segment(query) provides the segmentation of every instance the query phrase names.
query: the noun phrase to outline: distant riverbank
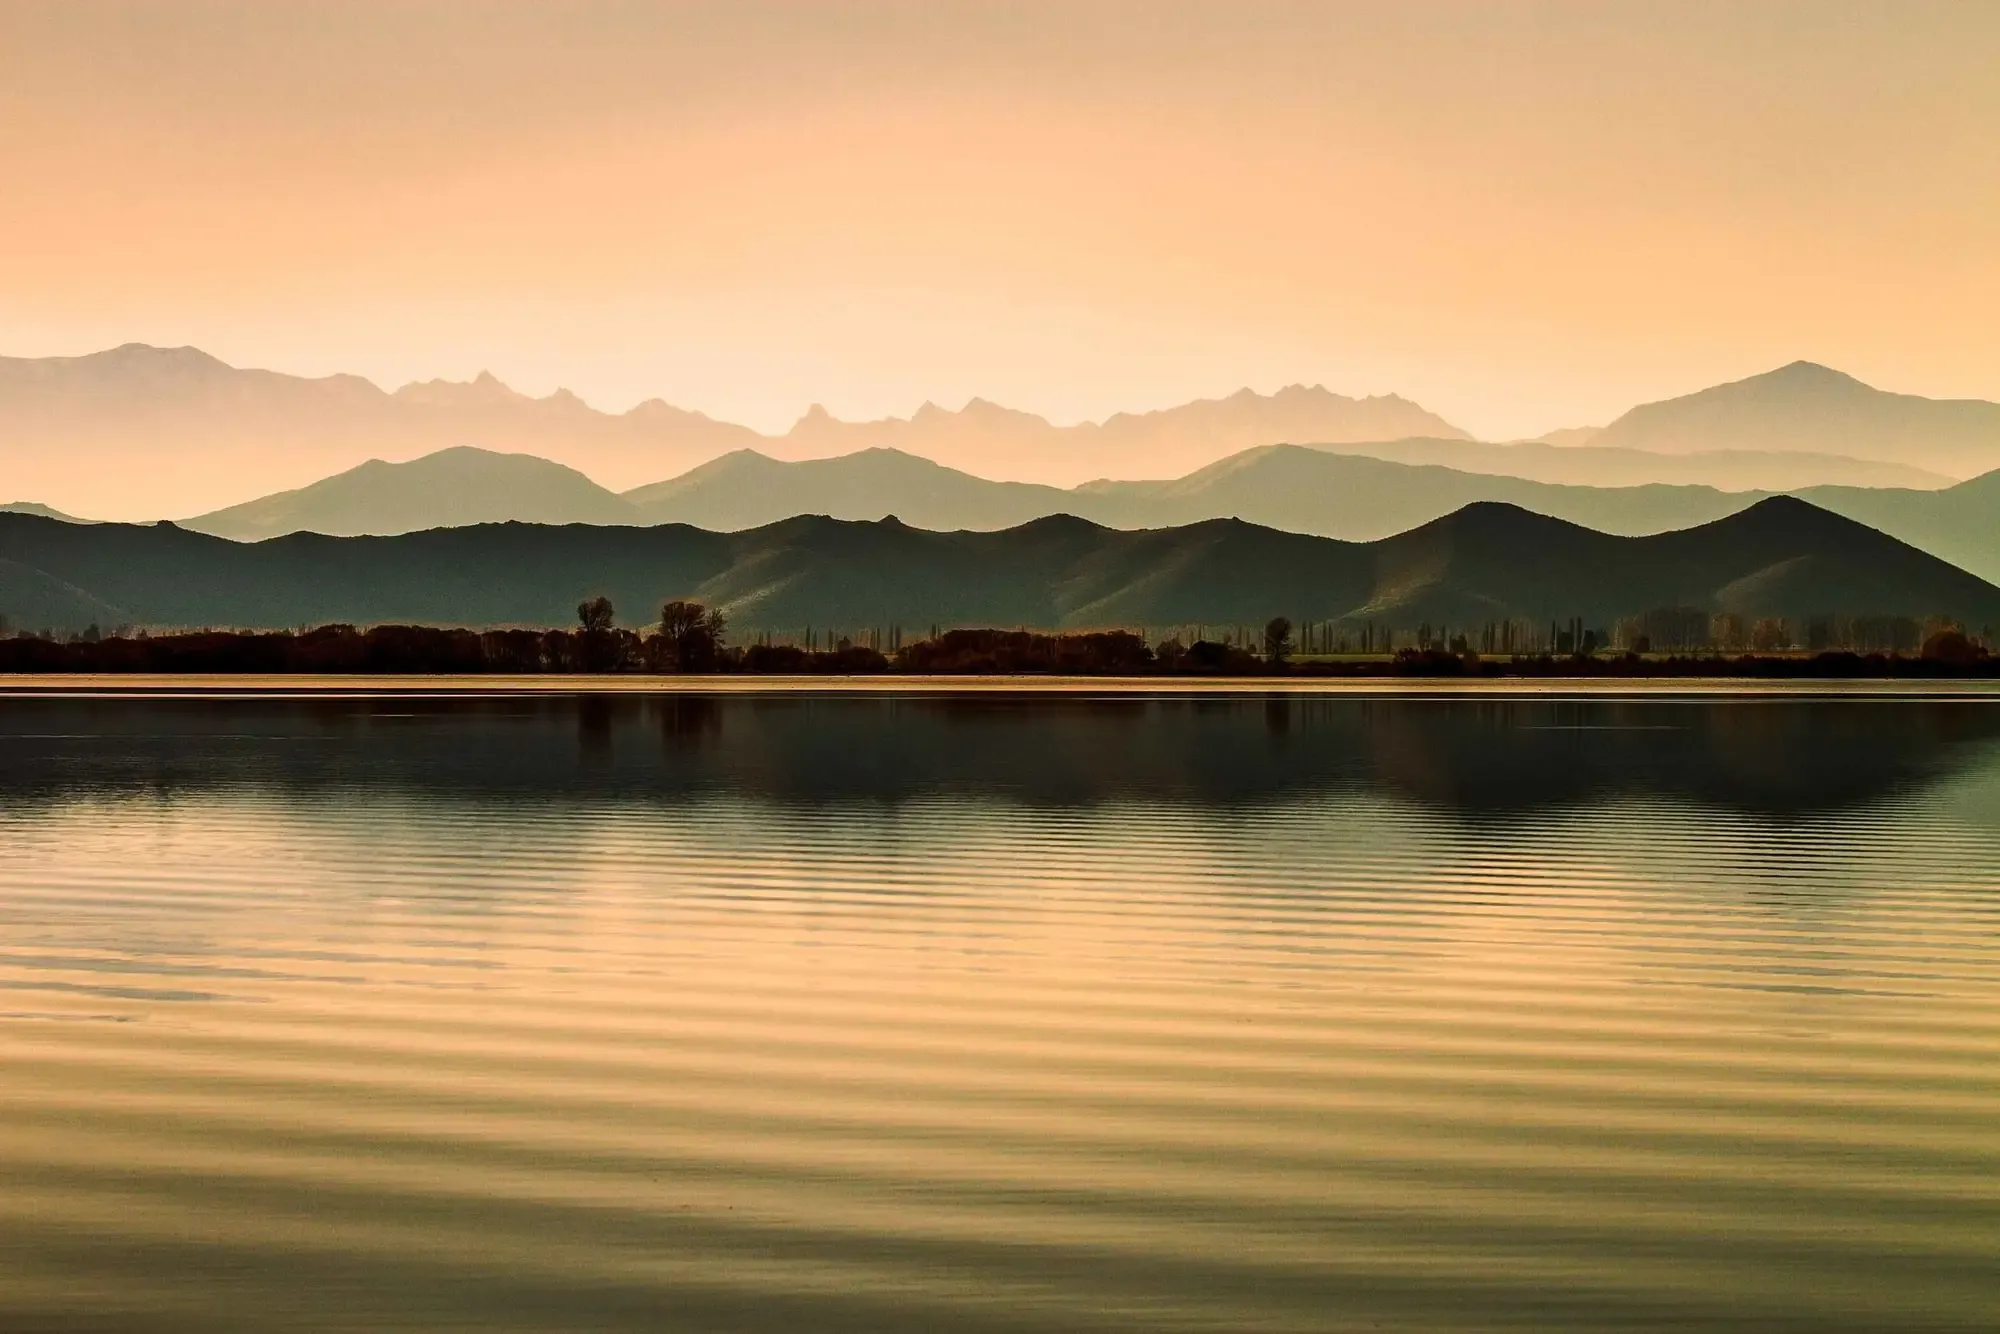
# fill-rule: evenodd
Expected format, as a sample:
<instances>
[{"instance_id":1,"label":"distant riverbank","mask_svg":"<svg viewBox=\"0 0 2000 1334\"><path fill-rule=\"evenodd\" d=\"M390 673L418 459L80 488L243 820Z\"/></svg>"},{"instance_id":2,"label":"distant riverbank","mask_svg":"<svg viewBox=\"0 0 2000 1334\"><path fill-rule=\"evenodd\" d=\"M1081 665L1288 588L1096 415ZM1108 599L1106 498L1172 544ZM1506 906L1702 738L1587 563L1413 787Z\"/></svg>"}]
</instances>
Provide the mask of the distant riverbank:
<instances>
[{"instance_id":1,"label":"distant riverbank","mask_svg":"<svg viewBox=\"0 0 2000 1334\"><path fill-rule=\"evenodd\" d=\"M1172 688L1225 680L1260 690L1283 684L1446 681L1941 680L2000 679L2000 658L1957 630L1942 629L1929 636L1918 653L1802 652L1644 654L1599 652L1495 656L1443 645L1370 655L1315 655L1295 653L1284 620L1268 626L1260 654L1238 642L1152 643L1126 630L1054 634L986 629L952 630L889 646L840 639L829 645L725 644L723 621L694 604L674 603L662 631L645 636L611 627L609 603L587 603L579 630L477 630L418 626L329 626L297 632L203 631L155 635L0 638L0 678L189 677L345 680L360 677L548 681L553 688L657 688L666 681L732 682L845 679L1149 682Z\"/></svg>"},{"instance_id":2,"label":"distant riverbank","mask_svg":"<svg viewBox=\"0 0 2000 1334\"><path fill-rule=\"evenodd\" d=\"M1229 677L921 676L897 674L790 676L702 675L660 676L367 675L131 674L0 674L0 700L68 696L182 698L265 697L522 697L578 695L859 695L888 696L1013 695L1140 698L1313 696L1454 697L1808 697L2000 700L2000 678L1517 677Z\"/></svg>"}]
</instances>

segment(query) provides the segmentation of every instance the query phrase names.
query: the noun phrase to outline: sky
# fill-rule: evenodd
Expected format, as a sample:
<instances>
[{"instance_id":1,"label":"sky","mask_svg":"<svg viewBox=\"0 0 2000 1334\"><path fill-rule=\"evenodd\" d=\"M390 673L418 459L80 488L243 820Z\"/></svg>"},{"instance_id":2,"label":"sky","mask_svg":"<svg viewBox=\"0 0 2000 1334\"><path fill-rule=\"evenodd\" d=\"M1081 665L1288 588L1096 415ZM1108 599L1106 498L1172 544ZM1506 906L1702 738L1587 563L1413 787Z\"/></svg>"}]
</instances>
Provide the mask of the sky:
<instances>
[{"instance_id":1,"label":"sky","mask_svg":"<svg viewBox=\"0 0 2000 1334\"><path fill-rule=\"evenodd\" d=\"M0 3L0 355L69 355L132 341L197 345L231 362L309 374L355 371L386 385L491 371L538 395L563 386L612 411L650 396L774 430L816 402L853 419L985 397L1068 421L1301 381L1352 394L1398 392L1491 439L1607 420L1625 408L1807 357L1887 388L1947 397L2000 397L2000 4L1897 0L1221 2L572 2Z\"/></svg>"}]
</instances>

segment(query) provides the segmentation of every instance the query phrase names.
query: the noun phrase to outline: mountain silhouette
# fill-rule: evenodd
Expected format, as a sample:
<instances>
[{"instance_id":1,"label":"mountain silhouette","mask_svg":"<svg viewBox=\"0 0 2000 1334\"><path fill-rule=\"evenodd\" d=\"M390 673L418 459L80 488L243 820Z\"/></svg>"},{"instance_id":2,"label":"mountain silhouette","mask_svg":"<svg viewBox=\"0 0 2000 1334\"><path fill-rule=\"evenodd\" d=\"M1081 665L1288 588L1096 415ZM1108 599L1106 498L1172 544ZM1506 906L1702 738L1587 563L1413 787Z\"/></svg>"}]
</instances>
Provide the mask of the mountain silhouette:
<instances>
[{"instance_id":1,"label":"mountain silhouette","mask_svg":"<svg viewBox=\"0 0 2000 1334\"><path fill-rule=\"evenodd\" d=\"M1777 496L1700 526L1635 538L1620 538L1503 504L1482 503L1378 543L1378 605L1369 612L1386 616L1419 604L1430 618L1460 623L1522 614L1526 605L1572 603L1586 616L1616 617L1619 608L1687 606L1754 617L1881 613L1956 615L1981 626L1990 623L2000 589L1893 538L1795 497Z\"/></svg>"},{"instance_id":2,"label":"mountain silhouette","mask_svg":"<svg viewBox=\"0 0 2000 1334\"><path fill-rule=\"evenodd\" d=\"M1410 438L1397 440L1313 444L1322 451L1570 486L1623 487L1646 485L1706 486L1722 490L1776 492L1820 485L1932 488L1951 485L1955 477L1905 464L1813 452L1742 449L1666 453L1577 442L1522 441L1499 444L1479 441Z\"/></svg>"},{"instance_id":3,"label":"mountain silhouette","mask_svg":"<svg viewBox=\"0 0 2000 1334\"><path fill-rule=\"evenodd\" d=\"M1022 486L1107 482L1109 492L1142 478L1181 479L1248 449L1286 443L1395 462L1564 485L1706 484L1730 491L1796 490L1815 485L1924 488L2000 467L2000 405L1890 395L1809 363L1630 412L1580 443L1482 443L1397 395L1351 399L1315 385L1233 395L1067 427L977 398L957 412L927 403L910 417L845 423L818 407L774 437L652 400L619 414L599 412L566 390L531 398L485 373L468 382L421 381L388 393L357 375L307 378L233 367L199 350L130 344L84 357L0 360L0 486L89 514L144 504L156 515L190 515L245 533L284 526L286 502L252 510L250 498L303 490L372 461L402 462L461 447L534 456L582 472L610 490L646 489L640 504L707 522L687 497L716 478L688 474L744 450L789 464L885 449ZM361 532L451 521L408 509L394 521L354 508L335 526ZM1019 491L980 500L991 512L959 522L989 526L1028 517ZM814 473L829 498L791 511L840 510L840 487L857 484L830 471ZM888 480L915 493L960 485L905 469ZM564 517L529 497L493 517ZM728 523L775 517L768 506L728 512ZM89 503L123 484L124 502Z\"/></svg>"},{"instance_id":4,"label":"mountain silhouette","mask_svg":"<svg viewBox=\"0 0 2000 1334\"><path fill-rule=\"evenodd\" d=\"M89 522L36 502L16 501L18 502L0 503L0 513L14 513L34 515L74 523Z\"/></svg>"},{"instance_id":5,"label":"mountain silhouette","mask_svg":"<svg viewBox=\"0 0 2000 1334\"><path fill-rule=\"evenodd\" d=\"M1295 532L1359 541L1389 536L1478 501L1500 501L1611 533L1639 535L1698 525L1751 506L1771 492L1733 492L1698 486L1573 487L1279 444L1247 450L1173 482L1095 482L1071 490L987 481L895 451L882 450L832 459L788 464L744 450L678 478L624 495L648 522L683 522L724 531L759 527L800 513L818 513L845 519L876 519L892 513L918 528L1002 529L1052 514L1070 513L1110 527L1152 528L1230 517ZM1868 524L1991 580L2000 577L2000 473L1939 491L1816 487L1798 493L1813 503Z\"/></svg>"},{"instance_id":6,"label":"mountain silhouette","mask_svg":"<svg viewBox=\"0 0 2000 1334\"><path fill-rule=\"evenodd\" d=\"M1134 476L1158 468L1184 472L1240 448L1285 439L1340 443L1426 434L1462 438L1465 433L1400 397L1350 398L1316 387L1295 386L1267 396L1244 391L1227 398L1067 427L976 399L956 413L928 404L911 418L848 423L816 408L779 437L650 400L618 414L599 412L565 390L538 399L515 391L487 373L470 382L426 381L389 392L356 375L307 378L231 366L197 349L130 344L84 357L0 358L0 438L11 446L0 460L0 485L18 494L39 494L79 507L110 478L141 478L156 515L207 514L267 493L296 490L374 459L405 460L459 445L533 454L582 471L617 489L652 483L741 448L794 459L890 446L979 471L1073 483L1097 476Z\"/></svg>"},{"instance_id":7,"label":"mountain silhouette","mask_svg":"<svg viewBox=\"0 0 2000 1334\"><path fill-rule=\"evenodd\" d=\"M676 478L626 492L622 499L653 523L682 522L723 530L754 528L799 514L821 514L850 519L878 519L894 512L919 527L996 529L1010 527L1073 507L1074 494L1059 488L1022 483L989 481L892 448L877 447L830 459L783 462L752 450L735 451Z\"/></svg>"},{"instance_id":8,"label":"mountain silhouette","mask_svg":"<svg viewBox=\"0 0 2000 1334\"><path fill-rule=\"evenodd\" d=\"M1811 451L1890 461L1966 478L2000 468L2000 404L1976 400L1937 400L1879 390L1843 373L1811 362L1799 361L1761 375L1631 409L1592 438L1591 445L1671 453L1707 450Z\"/></svg>"},{"instance_id":9,"label":"mountain silhouette","mask_svg":"<svg viewBox=\"0 0 2000 1334\"><path fill-rule=\"evenodd\" d=\"M575 471L539 458L457 447L399 465L376 460L312 486L183 521L186 528L247 541L304 530L331 535L385 535L486 522L633 524L683 523L727 532L756 528L804 513L870 521L892 514L919 528L995 530L1066 512L1110 527L1151 529L1231 516L1289 531L1361 541L1392 535L1477 501L1499 501L1615 534L1639 535L1692 526L1741 510L1770 494L1688 486L1583 487L1561 485L1280 444L1250 449L1173 482L1094 482L1074 489L989 481L894 449L873 449L832 459L785 462L748 450L735 451L676 478L616 496ZM2000 578L2000 473L1943 490L1808 488L1798 495L1868 524L1987 578Z\"/></svg>"},{"instance_id":10,"label":"mountain silhouette","mask_svg":"<svg viewBox=\"0 0 2000 1334\"><path fill-rule=\"evenodd\" d=\"M1769 491L1741 495L1700 486L1587 487L1531 481L1478 465L1478 453L1519 449L1466 442L1413 440L1327 448L1275 445L1247 449L1178 479L1163 481L1099 481L1068 489L989 481L899 451L880 449L829 459L793 463L742 450L676 478L624 494L649 520L727 529L753 527L804 512L869 520L893 512L919 527L997 529L1053 513L1070 512L1111 526L1151 527L1232 515L1295 531L1357 539L1385 536L1477 500L1503 500L1612 531L1637 534L1700 522L1755 502ZM1414 463L1441 455L1466 461L1463 468Z\"/></svg>"},{"instance_id":11,"label":"mountain silhouette","mask_svg":"<svg viewBox=\"0 0 2000 1334\"><path fill-rule=\"evenodd\" d=\"M1809 488L1797 494L1816 505L1894 535L1953 564L1961 566L1989 580L2000 581L2000 470L1941 491L1836 487Z\"/></svg>"},{"instance_id":12,"label":"mountain silhouette","mask_svg":"<svg viewBox=\"0 0 2000 1334\"><path fill-rule=\"evenodd\" d=\"M105 627L130 619L123 610L98 599L82 589L44 571L16 561L0 558L0 633L47 627L81 629L95 623Z\"/></svg>"},{"instance_id":13,"label":"mountain silhouette","mask_svg":"<svg viewBox=\"0 0 2000 1334\"><path fill-rule=\"evenodd\" d=\"M303 531L332 535L393 535L422 529L507 521L612 524L645 522L637 509L576 471L537 457L457 447L401 464L374 460L296 491L281 493L184 521L184 527L224 537L253 540Z\"/></svg>"},{"instance_id":14,"label":"mountain silhouette","mask_svg":"<svg viewBox=\"0 0 2000 1334\"><path fill-rule=\"evenodd\" d=\"M1292 385L1265 396L1246 389L1221 399L1199 400L1159 411L1115 414L1102 422L1057 426L1036 415L974 398L958 413L926 403L911 418L841 423L816 405L791 429L779 451L789 458L843 454L867 448L892 448L962 470L1069 484L1100 476L1187 471L1244 448L1281 441L1354 443L1424 436L1469 441L1467 433L1398 395L1350 399L1320 386Z\"/></svg>"},{"instance_id":15,"label":"mountain silhouette","mask_svg":"<svg viewBox=\"0 0 2000 1334\"><path fill-rule=\"evenodd\" d=\"M33 359L0 358L0 437L11 446L0 463L0 488L56 499L102 486L105 478L142 478L155 515L207 513L221 503L299 488L372 459L409 458L462 444L528 452L637 484L762 438L749 429L647 403L619 415L598 413L561 391L542 400L516 394L488 375L465 386L432 381L390 394L360 376L301 377L233 367L197 349L131 344L88 356Z\"/></svg>"},{"instance_id":16,"label":"mountain silhouette","mask_svg":"<svg viewBox=\"0 0 2000 1334\"><path fill-rule=\"evenodd\" d=\"M1475 502L1499 501L1617 533L1640 534L1702 522L1755 502L1760 496L1744 496L1703 487L1653 485L1621 488L1576 487L1280 445L1245 451L1173 482L1104 482L1078 488L1077 512L1114 526L1137 527L1187 523L1210 517L1232 516L1287 530L1368 541L1397 533Z\"/></svg>"},{"instance_id":17,"label":"mountain silhouette","mask_svg":"<svg viewBox=\"0 0 2000 1334\"><path fill-rule=\"evenodd\" d=\"M741 629L950 624L1056 627L1260 623L1270 615L1411 626L1586 617L1598 624L1664 606L1691 606L1752 617L1885 614L1948 617L1979 628L2000 624L2000 588L1885 535L1796 499L1777 497L1697 528L1635 538L1610 535L1504 504L1478 503L1399 535L1364 544L1293 534L1227 518L1171 528L1116 531L1064 514L995 532L934 532L891 519L860 523L810 515L731 534L672 524L649 528L505 524L431 530L394 537L342 538L301 534L242 544L168 525L76 525L25 515L0 515L0 553L20 589L39 576L90 600L94 620L165 626L282 627L324 622L490 625L568 623L579 598L603 592L640 623L666 598L691 597L724 609ZM0 607L21 626L33 617Z\"/></svg>"}]
</instances>

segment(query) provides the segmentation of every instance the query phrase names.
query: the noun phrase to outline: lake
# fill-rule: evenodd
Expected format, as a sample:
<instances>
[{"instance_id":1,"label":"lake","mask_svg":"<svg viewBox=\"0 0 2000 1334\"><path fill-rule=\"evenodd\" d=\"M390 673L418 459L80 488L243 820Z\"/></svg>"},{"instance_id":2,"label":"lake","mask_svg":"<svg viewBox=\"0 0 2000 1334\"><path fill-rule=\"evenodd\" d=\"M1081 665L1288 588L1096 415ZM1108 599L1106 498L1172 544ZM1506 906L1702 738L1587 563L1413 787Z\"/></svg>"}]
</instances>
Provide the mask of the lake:
<instances>
[{"instance_id":1,"label":"lake","mask_svg":"<svg viewBox=\"0 0 2000 1334\"><path fill-rule=\"evenodd\" d=\"M1125 696L1075 693L259 694L129 699L87 690L0 698L0 1329L113 1331L1981 1330L2000 1312L2000 697L1525 693Z\"/></svg>"}]
</instances>

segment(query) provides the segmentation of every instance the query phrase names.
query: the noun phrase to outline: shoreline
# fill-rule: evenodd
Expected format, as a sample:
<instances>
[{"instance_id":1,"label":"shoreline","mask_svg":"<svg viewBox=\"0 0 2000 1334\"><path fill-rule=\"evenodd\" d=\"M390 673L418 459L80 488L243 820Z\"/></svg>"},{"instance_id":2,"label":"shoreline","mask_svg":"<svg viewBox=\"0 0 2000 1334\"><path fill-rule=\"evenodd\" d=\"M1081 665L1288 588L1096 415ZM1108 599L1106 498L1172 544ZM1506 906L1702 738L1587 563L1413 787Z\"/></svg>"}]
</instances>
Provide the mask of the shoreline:
<instances>
[{"instance_id":1,"label":"shoreline","mask_svg":"<svg viewBox=\"0 0 2000 1334\"><path fill-rule=\"evenodd\" d=\"M324 675L134 674L0 674L0 700L33 698L420 697L462 698L543 697L574 695L1006 696L1109 696L1131 698L1304 696L1308 697L1754 697L2000 701L2000 678L1617 677L1156 677L997 675L980 676L810 675Z\"/></svg>"}]
</instances>

